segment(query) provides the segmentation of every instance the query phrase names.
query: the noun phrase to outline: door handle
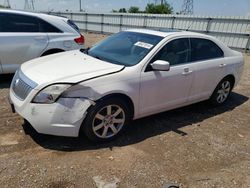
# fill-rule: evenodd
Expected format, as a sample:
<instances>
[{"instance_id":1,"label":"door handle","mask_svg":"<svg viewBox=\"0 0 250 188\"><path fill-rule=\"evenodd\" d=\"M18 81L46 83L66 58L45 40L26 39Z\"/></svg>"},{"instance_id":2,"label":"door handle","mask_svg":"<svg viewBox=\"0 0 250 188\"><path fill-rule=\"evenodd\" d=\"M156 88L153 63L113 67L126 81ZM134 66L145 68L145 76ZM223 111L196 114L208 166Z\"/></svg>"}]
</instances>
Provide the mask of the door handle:
<instances>
[{"instance_id":1,"label":"door handle","mask_svg":"<svg viewBox=\"0 0 250 188\"><path fill-rule=\"evenodd\" d=\"M224 64L220 64L219 67L222 68L226 66L226 64L222 63Z\"/></svg>"},{"instance_id":2,"label":"door handle","mask_svg":"<svg viewBox=\"0 0 250 188\"><path fill-rule=\"evenodd\" d=\"M46 41L46 37L35 37L34 39L37 41L41 42L45 42Z\"/></svg>"},{"instance_id":3,"label":"door handle","mask_svg":"<svg viewBox=\"0 0 250 188\"><path fill-rule=\"evenodd\" d=\"M194 71L190 71L189 68L184 68L184 70L182 74L183 75L188 75L192 73Z\"/></svg>"}]
</instances>

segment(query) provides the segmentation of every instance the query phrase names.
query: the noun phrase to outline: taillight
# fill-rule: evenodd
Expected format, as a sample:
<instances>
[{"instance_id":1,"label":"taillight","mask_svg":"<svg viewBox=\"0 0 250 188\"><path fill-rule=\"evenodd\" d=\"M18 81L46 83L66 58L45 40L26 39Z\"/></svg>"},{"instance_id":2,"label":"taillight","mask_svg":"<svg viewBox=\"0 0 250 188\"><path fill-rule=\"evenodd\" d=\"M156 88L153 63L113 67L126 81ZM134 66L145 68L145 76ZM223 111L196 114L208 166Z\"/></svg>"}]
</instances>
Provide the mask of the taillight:
<instances>
[{"instance_id":1,"label":"taillight","mask_svg":"<svg viewBox=\"0 0 250 188\"><path fill-rule=\"evenodd\" d=\"M84 36L82 35L81 34L79 38L75 38L74 40L77 44L82 45L84 44L85 40L84 41Z\"/></svg>"}]
</instances>

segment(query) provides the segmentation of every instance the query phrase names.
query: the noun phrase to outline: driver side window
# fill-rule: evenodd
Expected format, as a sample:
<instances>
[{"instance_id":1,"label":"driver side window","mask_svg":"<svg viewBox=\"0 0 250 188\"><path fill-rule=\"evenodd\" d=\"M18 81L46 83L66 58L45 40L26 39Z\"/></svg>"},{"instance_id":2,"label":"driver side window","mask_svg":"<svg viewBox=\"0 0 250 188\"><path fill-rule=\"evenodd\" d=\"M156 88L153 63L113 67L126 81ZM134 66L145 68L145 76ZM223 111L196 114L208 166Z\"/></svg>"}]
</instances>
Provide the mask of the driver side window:
<instances>
[{"instance_id":1,"label":"driver side window","mask_svg":"<svg viewBox=\"0 0 250 188\"><path fill-rule=\"evenodd\" d=\"M185 38L180 38L182 39L176 39L166 44L155 57L154 57L152 62L159 60L167 61L169 62L171 66L176 65L187 63L189 60L190 49L189 46L189 39Z\"/></svg>"}]
</instances>

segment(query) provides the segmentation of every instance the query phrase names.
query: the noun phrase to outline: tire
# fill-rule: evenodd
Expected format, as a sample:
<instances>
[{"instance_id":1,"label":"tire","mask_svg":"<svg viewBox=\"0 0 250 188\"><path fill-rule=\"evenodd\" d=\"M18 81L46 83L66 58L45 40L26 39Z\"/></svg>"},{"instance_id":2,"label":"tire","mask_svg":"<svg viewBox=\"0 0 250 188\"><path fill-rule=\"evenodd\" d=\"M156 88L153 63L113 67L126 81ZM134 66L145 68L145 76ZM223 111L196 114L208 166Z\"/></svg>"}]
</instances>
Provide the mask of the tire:
<instances>
[{"instance_id":1,"label":"tire","mask_svg":"<svg viewBox=\"0 0 250 188\"><path fill-rule=\"evenodd\" d=\"M218 106L224 104L228 99L231 93L233 87L233 83L232 83L231 79L227 78L223 78L225 79L221 80L215 89L211 97L210 98L210 103L215 106Z\"/></svg>"},{"instance_id":2,"label":"tire","mask_svg":"<svg viewBox=\"0 0 250 188\"><path fill-rule=\"evenodd\" d=\"M91 107L88 111L87 116L84 121L82 125L82 130L85 135L92 141L97 142L103 142L112 140L116 138L124 131L127 126L127 125L131 118L130 117L130 112L128 107L124 101L118 98L107 98L109 99L100 100L96 105Z\"/></svg>"}]
</instances>

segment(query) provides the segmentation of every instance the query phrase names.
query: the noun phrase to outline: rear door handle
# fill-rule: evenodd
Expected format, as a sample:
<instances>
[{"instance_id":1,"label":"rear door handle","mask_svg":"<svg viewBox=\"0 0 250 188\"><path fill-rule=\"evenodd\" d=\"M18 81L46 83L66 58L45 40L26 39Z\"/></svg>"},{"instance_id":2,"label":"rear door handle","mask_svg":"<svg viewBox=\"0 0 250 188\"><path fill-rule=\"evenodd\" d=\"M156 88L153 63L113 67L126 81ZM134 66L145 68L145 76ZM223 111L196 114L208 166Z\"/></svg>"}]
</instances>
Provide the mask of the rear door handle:
<instances>
[{"instance_id":1,"label":"rear door handle","mask_svg":"<svg viewBox=\"0 0 250 188\"><path fill-rule=\"evenodd\" d=\"M226 66L226 64L222 63L224 64L220 64L219 67L222 68Z\"/></svg>"},{"instance_id":2,"label":"rear door handle","mask_svg":"<svg viewBox=\"0 0 250 188\"><path fill-rule=\"evenodd\" d=\"M45 37L35 37L34 39L39 42L46 42L47 40L47 38Z\"/></svg>"},{"instance_id":3,"label":"rear door handle","mask_svg":"<svg viewBox=\"0 0 250 188\"><path fill-rule=\"evenodd\" d=\"M189 68L184 68L184 70L182 74L183 75L188 75L192 73L194 71L189 70Z\"/></svg>"}]
</instances>

